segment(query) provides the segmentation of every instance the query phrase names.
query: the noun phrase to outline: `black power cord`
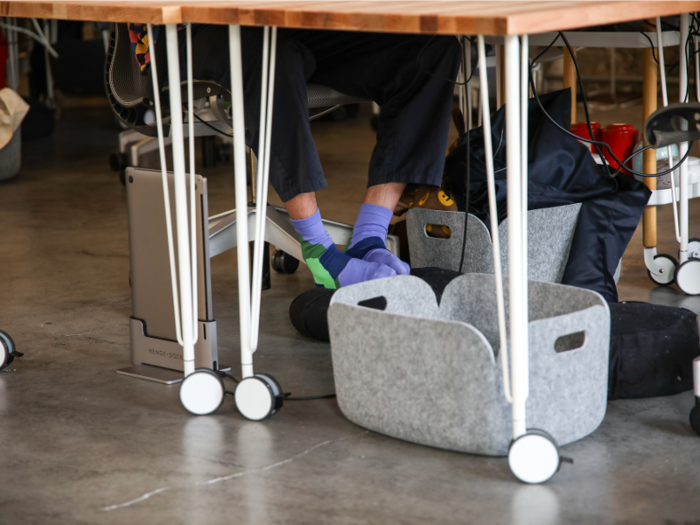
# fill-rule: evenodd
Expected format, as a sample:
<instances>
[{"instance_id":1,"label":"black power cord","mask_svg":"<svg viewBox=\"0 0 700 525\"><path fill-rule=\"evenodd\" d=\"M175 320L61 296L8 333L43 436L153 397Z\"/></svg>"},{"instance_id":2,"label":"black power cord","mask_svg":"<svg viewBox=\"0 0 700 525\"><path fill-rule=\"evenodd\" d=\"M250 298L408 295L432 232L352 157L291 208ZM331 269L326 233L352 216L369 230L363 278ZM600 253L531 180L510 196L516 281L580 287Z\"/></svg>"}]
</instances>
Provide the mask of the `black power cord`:
<instances>
[{"instance_id":1,"label":"black power cord","mask_svg":"<svg viewBox=\"0 0 700 525\"><path fill-rule=\"evenodd\" d=\"M218 129L202 119L202 118L193 111L193 116L197 119L203 124L207 127L224 136L231 138L233 138L233 134L229 134L225 132Z\"/></svg>"},{"instance_id":2,"label":"black power cord","mask_svg":"<svg viewBox=\"0 0 700 525\"><path fill-rule=\"evenodd\" d=\"M471 122L468 122L466 132L466 181L465 204L465 213L461 254L459 269L460 275L463 270L467 237L469 215L470 203L470 180L471 176L470 169L470 132ZM468 83L474 73L474 67L469 77L465 82L465 99L466 107L470 109L470 99ZM462 42L463 50L461 56L462 68L466 75L466 61L464 55L464 36ZM463 118L467 118L467 115L463 115Z\"/></svg>"},{"instance_id":3,"label":"black power cord","mask_svg":"<svg viewBox=\"0 0 700 525\"><path fill-rule=\"evenodd\" d=\"M307 401L324 399L328 399L336 397L336 393L323 395L302 397L290 397L292 393L283 393L282 398L286 401ZM225 372L219 371L218 373L223 377L233 380L236 384L240 382L237 378L232 375ZM225 395L233 396L236 394L233 392L225 390Z\"/></svg>"},{"instance_id":4,"label":"black power cord","mask_svg":"<svg viewBox=\"0 0 700 525\"><path fill-rule=\"evenodd\" d=\"M544 108L539 98L532 73L533 64L550 48L554 45L557 39L561 38L568 50L572 58L577 76L577 82L581 92L587 124L589 136L593 136L587 100L585 93L578 63L571 47L563 32L559 32L557 36L544 51L535 57L529 66L529 76L531 88L535 99L540 109L543 113L555 126L566 134L582 142L594 145L600 157L604 167L611 177L616 177L622 170L626 170L632 174L644 177L660 177L674 171L680 167L688 157L690 153L691 141L687 152L679 161L676 165L664 171L653 174L646 174L626 167L625 163L629 162L635 156L651 148L651 146L647 146L636 151L621 162L612 151L609 145L605 142L588 139L575 135L555 121ZM617 162L619 166L615 171L611 173L605 159L602 154L600 148L606 148L612 158Z\"/></svg>"}]
</instances>

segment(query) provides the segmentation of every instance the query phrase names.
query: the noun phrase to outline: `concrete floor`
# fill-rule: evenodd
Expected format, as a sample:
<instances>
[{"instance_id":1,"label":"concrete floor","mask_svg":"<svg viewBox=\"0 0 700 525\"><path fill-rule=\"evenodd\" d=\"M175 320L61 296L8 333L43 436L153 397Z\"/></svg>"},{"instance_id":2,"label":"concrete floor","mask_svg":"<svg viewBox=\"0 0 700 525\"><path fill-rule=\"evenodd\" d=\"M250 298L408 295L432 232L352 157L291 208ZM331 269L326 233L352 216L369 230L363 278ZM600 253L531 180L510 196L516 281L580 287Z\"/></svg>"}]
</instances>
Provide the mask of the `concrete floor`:
<instances>
[{"instance_id":1,"label":"concrete floor","mask_svg":"<svg viewBox=\"0 0 700 525\"><path fill-rule=\"evenodd\" d=\"M0 376L0 524L225 523L267 524L354 523L597 524L700 524L700 438L692 434L686 419L694 400L690 392L669 398L610 402L604 423L594 434L563 449L573 459L545 486L524 486L513 479L503 458L476 457L418 446L366 431L344 419L334 400L286 404L279 414L264 422L248 422L240 416L230 398L214 416L192 417L180 406L176 389L116 375L115 370L128 364L130 299L125 191L107 165L107 155L116 147L116 132L107 106L66 109L53 138L24 145L24 167L18 179L0 185L0 328L10 332L25 356ZM274 374L288 390L300 396L333 392L329 345L304 338L292 328L287 311L290 300L313 284L306 268L292 276L273 275L273 289L264 294L261 345L256 357L257 370ZM313 125L330 188L318 196L327 218L351 223L360 204L373 138L365 115L341 124L318 122ZM218 323L221 361L238 363L235 253L213 259L214 311ZM700 298L687 298L674 288L654 288L642 263L641 235L638 231L625 256L620 290L621 298L685 306L700 312ZM231 164L202 172L209 180L211 214L233 207ZM675 254L669 209L661 209L659 225L667 240L660 242L660 252ZM691 205L691 234L700 237L699 202ZM604 122L620 121L628 115L620 114L599 117ZM633 108L627 118L638 125L640 108Z\"/></svg>"}]
</instances>

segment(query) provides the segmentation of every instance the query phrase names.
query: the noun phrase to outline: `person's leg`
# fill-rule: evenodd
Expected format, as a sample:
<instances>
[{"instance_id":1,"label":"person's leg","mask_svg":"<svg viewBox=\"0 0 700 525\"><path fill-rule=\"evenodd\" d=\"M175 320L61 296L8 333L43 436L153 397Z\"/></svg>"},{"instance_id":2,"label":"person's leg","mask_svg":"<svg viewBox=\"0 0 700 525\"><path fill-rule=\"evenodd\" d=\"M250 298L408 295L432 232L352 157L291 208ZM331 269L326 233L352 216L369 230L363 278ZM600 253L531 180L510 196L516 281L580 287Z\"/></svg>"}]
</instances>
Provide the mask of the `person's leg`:
<instances>
[{"instance_id":1,"label":"person's leg","mask_svg":"<svg viewBox=\"0 0 700 525\"><path fill-rule=\"evenodd\" d=\"M361 209L346 253L367 261L379 261L389 265L399 273L408 273L409 267L385 249L386 232L394 209L406 185L437 186L441 184L449 129L454 85L461 58L461 47L454 37L316 32L302 41L313 53L317 67L310 80L351 95L369 97L381 106L377 134L377 143L370 163L367 194Z\"/></svg>"},{"instance_id":2,"label":"person's leg","mask_svg":"<svg viewBox=\"0 0 700 525\"><path fill-rule=\"evenodd\" d=\"M326 184L309 127L306 82L315 67L313 57L306 49L290 38L295 32L280 30L278 34L277 59L270 166L270 181L287 208L302 246L302 252L317 285L332 288L393 275L397 273L383 264L353 259L337 249L322 224L315 197L315 191L324 188ZM230 76L228 50L228 28L221 26L194 26L193 31L193 76L199 80L212 80L230 89ZM245 141L257 153L260 126L259 117L261 95L262 49L262 30L258 28L242 28L243 67L247 132ZM184 40L181 35L181 53L184 61Z\"/></svg>"},{"instance_id":3,"label":"person's leg","mask_svg":"<svg viewBox=\"0 0 700 525\"><path fill-rule=\"evenodd\" d=\"M270 156L270 182L284 203L300 194L316 191L327 186L309 127L306 83L315 68L314 58L308 51L291 38L295 32L281 29L278 33L272 136ZM193 25L193 77L198 80L211 80L230 90L231 85L230 74L228 26ZM246 143L257 153L259 143L263 28L243 27L241 31L245 103ZM181 61L185 56L184 31L180 37ZM183 80L186 69L182 68ZM158 48L162 44L159 37Z\"/></svg>"},{"instance_id":4,"label":"person's leg","mask_svg":"<svg viewBox=\"0 0 700 525\"><path fill-rule=\"evenodd\" d=\"M406 186L404 183L389 183L372 186L367 189L364 201L360 208L350 241L346 247L346 252L349 256L369 262L385 264L395 270L397 274L402 275L410 274L410 266L391 253L386 248L386 241L389 225L396 205Z\"/></svg>"},{"instance_id":5,"label":"person's leg","mask_svg":"<svg viewBox=\"0 0 700 525\"><path fill-rule=\"evenodd\" d=\"M340 252L335 245L323 225L316 201L315 193L302 193L284 203L290 215L291 222L298 234L304 259L311 271L315 282L317 286L333 289L374 279L392 276L396 275L396 271L379 261L362 260Z\"/></svg>"}]
</instances>

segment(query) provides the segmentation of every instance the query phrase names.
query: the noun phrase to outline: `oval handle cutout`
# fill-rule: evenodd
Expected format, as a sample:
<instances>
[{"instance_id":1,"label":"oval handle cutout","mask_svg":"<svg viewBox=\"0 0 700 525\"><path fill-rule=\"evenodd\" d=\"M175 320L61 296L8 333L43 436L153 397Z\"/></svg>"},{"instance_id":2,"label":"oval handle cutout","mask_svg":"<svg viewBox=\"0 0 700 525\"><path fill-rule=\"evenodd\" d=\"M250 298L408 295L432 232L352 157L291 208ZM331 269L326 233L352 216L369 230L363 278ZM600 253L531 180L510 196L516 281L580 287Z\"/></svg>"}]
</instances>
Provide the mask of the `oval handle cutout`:
<instances>
[{"instance_id":1,"label":"oval handle cutout","mask_svg":"<svg viewBox=\"0 0 700 525\"><path fill-rule=\"evenodd\" d=\"M388 303L386 298L383 296L373 298L369 299L359 302L358 305L361 306L382 311L386 309Z\"/></svg>"},{"instance_id":2,"label":"oval handle cutout","mask_svg":"<svg viewBox=\"0 0 700 525\"><path fill-rule=\"evenodd\" d=\"M556 353L560 353L568 351L575 350L584 346L585 345L586 337L585 331L582 331L559 337L554 344Z\"/></svg>"},{"instance_id":3,"label":"oval handle cutout","mask_svg":"<svg viewBox=\"0 0 700 525\"><path fill-rule=\"evenodd\" d=\"M447 239L451 237L451 229L447 225L433 224L427 224L425 228L426 235L429 237L436 238Z\"/></svg>"}]
</instances>

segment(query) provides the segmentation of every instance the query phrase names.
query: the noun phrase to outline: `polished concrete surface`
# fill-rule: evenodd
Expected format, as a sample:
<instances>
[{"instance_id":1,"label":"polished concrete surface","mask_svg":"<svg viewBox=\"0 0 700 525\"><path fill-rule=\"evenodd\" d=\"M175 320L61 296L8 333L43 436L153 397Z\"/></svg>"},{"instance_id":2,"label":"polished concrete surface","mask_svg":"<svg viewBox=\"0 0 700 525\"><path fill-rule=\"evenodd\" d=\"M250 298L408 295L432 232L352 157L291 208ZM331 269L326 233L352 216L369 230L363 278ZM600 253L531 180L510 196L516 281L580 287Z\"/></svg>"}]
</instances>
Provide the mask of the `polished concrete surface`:
<instances>
[{"instance_id":1,"label":"polished concrete surface","mask_svg":"<svg viewBox=\"0 0 700 525\"><path fill-rule=\"evenodd\" d=\"M562 451L575 460L544 486L526 486L513 479L503 458L478 457L419 446L366 431L345 420L334 400L287 403L279 413L263 423L243 420L230 397L215 415L193 418L178 401L178 389L116 375L115 370L128 364L130 299L127 221L124 189L107 166L107 155L116 147L116 133L107 106L66 109L53 138L24 144L24 167L18 179L0 184L0 329L10 332L25 356L0 376L0 524L223 523L358 524L413 523L682 525L700 523L700 439L691 432L687 418L694 399L690 392L667 398L611 402L600 429ZM261 345L254 361L258 371L272 373L294 395L312 395L334 391L329 345L301 337L292 327L287 312L290 300L313 284L306 268L290 276L273 275L273 288L264 294ZM327 218L352 222L362 197L373 138L366 115L344 123L318 122L313 126L330 187L318 197ZM212 281L222 363L238 363L235 252L212 260ZM639 231L625 254L620 298L686 306L700 312L700 299L684 297L676 288L657 289L645 275ZM202 172L209 180L211 214L234 207L230 163ZM660 252L675 254L670 209L660 210ZM691 203L691 233L700 237L699 203Z\"/></svg>"}]
</instances>

